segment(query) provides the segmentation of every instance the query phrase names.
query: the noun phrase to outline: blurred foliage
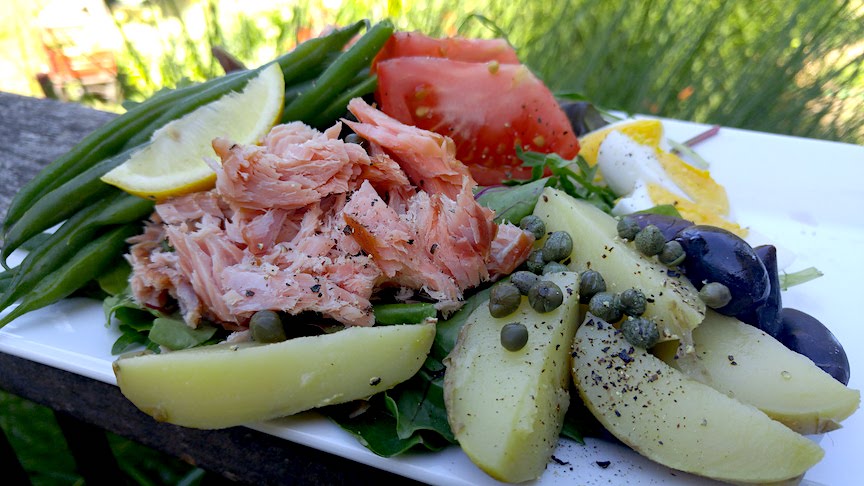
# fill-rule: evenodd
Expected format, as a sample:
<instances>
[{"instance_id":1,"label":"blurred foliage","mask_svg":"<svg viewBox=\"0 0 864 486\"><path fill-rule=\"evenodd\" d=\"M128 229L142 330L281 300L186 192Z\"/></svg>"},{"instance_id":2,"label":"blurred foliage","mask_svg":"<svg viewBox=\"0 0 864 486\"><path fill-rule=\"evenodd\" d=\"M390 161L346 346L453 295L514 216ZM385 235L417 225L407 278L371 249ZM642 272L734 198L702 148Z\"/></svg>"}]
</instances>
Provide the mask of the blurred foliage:
<instances>
[{"instance_id":1,"label":"blurred foliage","mask_svg":"<svg viewBox=\"0 0 864 486\"><path fill-rule=\"evenodd\" d=\"M147 97L160 87L222 74L208 50L217 44L248 65L259 65L330 25L389 17L403 30L418 30L434 36L506 37L517 49L521 59L557 93L580 93L604 108L793 135L864 144L864 8L862 1L767 0L756 2L745 0L649 0L644 2L568 0L553 2L514 2L510 0L434 0L420 4L398 1L361 0L350 2L238 2L210 0L190 1L163 0L143 3L125 13L128 21L117 26L128 31L137 21L157 31L163 48L153 75L142 68L148 64L131 43L127 43L125 85L131 98ZM191 33L188 23L205 26Z\"/></svg>"},{"instance_id":2,"label":"blurred foliage","mask_svg":"<svg viewBox=\"0 0 864 486\"><path fill-rule=\"evenodd\" d=\"M336 1L249 2L242 0L147 0L138 2L106 1L126 47L119 57L125 99L138 102L159 90L223 74L210 49L218 45L249 66L257 66L329 27L363 19L391 18L401 30L418 30L433 36L506 37L517 49L521 59L557 93L578 93L604 108L784 134L864 144L864 2L832 0L703 0L591 1L433 0L421 3L376 0ZM51 411L0 392L0 422L36 484L80 484L70 459L56 445L65 443L54 426ZM112 435L112 445L125 472L139 484L173 484L194 482L201 472Z\"/></svg>"},{"instance_id":3,"label":"blurred foliage","mask_svg":"<svg viewBox=\"0 0 864 486\"><path fill-rule=\"evenodd\" d=\"M84 480L76 470L75 463L51 409L20 398L0 390L0 426L7 437L34 486L65 485L84 485ZM128 484L147 485L162 485L167 484L193 486L200 484L205 476L203 471L179 460L112 434L108 434L109 443Z\"/></svg>"}]
</instances>

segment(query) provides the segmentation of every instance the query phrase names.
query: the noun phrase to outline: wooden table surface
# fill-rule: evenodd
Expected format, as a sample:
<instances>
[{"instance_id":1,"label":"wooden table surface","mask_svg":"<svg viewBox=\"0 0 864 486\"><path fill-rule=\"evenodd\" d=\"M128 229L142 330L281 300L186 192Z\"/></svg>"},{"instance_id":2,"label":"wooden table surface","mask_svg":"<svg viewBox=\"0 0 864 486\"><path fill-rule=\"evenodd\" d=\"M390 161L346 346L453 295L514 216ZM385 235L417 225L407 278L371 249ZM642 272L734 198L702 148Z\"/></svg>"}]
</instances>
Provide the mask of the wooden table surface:
<instances>
[{"instance_id":1,"label":"wooden table surface","mask_svg":"<svg viewBox=\"0 0 864 486\"><path fill-rule=\"evenodd\" d=\"M0 353L0 388L26 399L53 409L66 424L73 423L73 433L66 434L71 450L94 447L92 431L107 430L172 455L234 481L252 484L380 484L395 480L400 484L410 483L407 479L361 464L243 427L212 431L189 429L157 422L137 409L114 386L4 353ZM0 185L0 215L5 215L9 202L20 186L56 157L66 151L88 133L115 116L74 104L18 96L0 92L0 171L4 183ZM96 466L92 482L112 483L109 468ZM80 469L87 469L87 457L77 462Z\"/></svg>"}]
</instances>

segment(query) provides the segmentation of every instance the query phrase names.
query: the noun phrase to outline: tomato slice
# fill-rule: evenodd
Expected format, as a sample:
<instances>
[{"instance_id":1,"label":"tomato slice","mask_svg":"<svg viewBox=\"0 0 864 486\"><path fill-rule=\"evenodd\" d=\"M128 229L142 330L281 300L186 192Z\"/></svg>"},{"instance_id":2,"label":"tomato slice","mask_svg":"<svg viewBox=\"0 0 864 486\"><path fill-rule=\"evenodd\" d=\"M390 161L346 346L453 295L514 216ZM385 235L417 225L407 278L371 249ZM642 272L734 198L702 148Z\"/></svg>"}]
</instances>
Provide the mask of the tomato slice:
<instances>
[{"instance_id":1,"label":"tomato slice","mask_svg":"<svg viewBox=\"0 0 864 486\"><path fill-rule=\"evenodd\" d=\"M501 64L519 64L519 60L514 49L504 39L472 39L455 37L451 38L432 38L417 32L395 32L385 44L376 56L372 63L372 72L376 70L377 64L388 59L404 57L424 57L445 58L468 62L483 62L496 61Z\"/></svg>"},{"instance_id":2,"label":"tomato slice","mask_svg":"<svg viewBox=\"0 0 864 486\"><path fill-rule=\"evenodd\" d=\"M456 157L469 167L479 185L493 185L512 178L526 179L530 176L530 169L522 166L514 148L519 145L526 151L549 153L554 152L569 159L579 152L579 144L568 119L549 90L528 68L520 64L501 64L497 65L424 57L402 57L385 60L378 64L378 86L376 98L381 110L399 121L448 136L454 140L457 148Z\"/></svg>"}]
</instances>

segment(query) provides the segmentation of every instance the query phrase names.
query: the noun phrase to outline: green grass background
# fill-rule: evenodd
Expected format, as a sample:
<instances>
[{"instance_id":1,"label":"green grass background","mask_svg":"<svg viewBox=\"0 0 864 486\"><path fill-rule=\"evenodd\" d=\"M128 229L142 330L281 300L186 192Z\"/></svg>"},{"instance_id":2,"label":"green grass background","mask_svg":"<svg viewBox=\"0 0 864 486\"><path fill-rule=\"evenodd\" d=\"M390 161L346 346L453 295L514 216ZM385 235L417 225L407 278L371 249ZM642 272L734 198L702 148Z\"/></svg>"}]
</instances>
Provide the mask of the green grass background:
<instances>
[{"instance_id":1,"label":"green grass background","mask_svg":"<svg viewBox=\"0 0 864 486\"><path fill-rule=\"evenodd\" d=\"M161 87L222 74L209 52L211 46L222 46L248 65L259 64L329 24L343 24L357 19L391 17L400 29L419 30L434 36L453 35L507 38L517 49L521 59L557 93L578 94L602 107L755 130L864 144L864 1L703 0L593 1L432 0L419 7L396 1L359 1L328 7L321 2L285 2L246 13L229 10L229 2L161 0L131 6L109 1L127 45L121 59L124 92L129 100L145 98ZM5 393L0 393L0 423L35 485L82 484L50 410ZM206 477L193 467L115 436L108 436L121 467L133 484L196 484ZM151 27L164 48L156 58L145 56L136 46L132 27ZM180 28L158 29L164 21Z\"/></svg>"}]
</instances>

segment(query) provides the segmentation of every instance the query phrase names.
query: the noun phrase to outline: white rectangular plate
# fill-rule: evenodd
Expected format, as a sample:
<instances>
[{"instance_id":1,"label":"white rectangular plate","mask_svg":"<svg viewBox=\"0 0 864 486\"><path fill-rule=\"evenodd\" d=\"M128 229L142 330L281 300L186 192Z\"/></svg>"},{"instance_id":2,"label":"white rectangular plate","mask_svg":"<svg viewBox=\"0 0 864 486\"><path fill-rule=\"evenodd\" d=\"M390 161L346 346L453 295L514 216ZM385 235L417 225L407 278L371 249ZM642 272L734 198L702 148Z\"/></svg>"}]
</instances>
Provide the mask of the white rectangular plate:
<instances>
[{"instance_id":1,"label":"white rectangular plate","mask_svg":"<svg viewBox=\"0 0 864 486\"><path fill-rule=\"evenodd\" d=\"M812 314L828 326L847 350L852 372L849 386L861 390L864 365L864 331L861 324L860 296L864 287L864 189L864 147L724 128L717 135L696 147L700 155L711 163L712 176L726 186L737 221L751 229L751 243L771 243L778 247L780 266L791 272L813 266L825 273L823 277L783 293L783 304ZM83 299L70 299L19 318L0 331L0 351L116 385L110 349L119 331L105 326L100 303ZM431 484L453 485L498 484L470 462L457 446L438 453L414 453L391 459L377 457L330 421L313 412L259 424L248 427ZM591 439L583 446L563 439L539 484L705 484L705 480L664 468L644 459L627 448ZM844 422L842 429L813 438L826 450L825 458L805 475L804 484L848 484L849 478L864 477L864 461L860 461L860 451L864 449L864 420L860 411ZM680 142L708 129L707 125L665 120L667 138ZM610 461L606 468L597 464Z\"/></svg>"}]
</instances>

